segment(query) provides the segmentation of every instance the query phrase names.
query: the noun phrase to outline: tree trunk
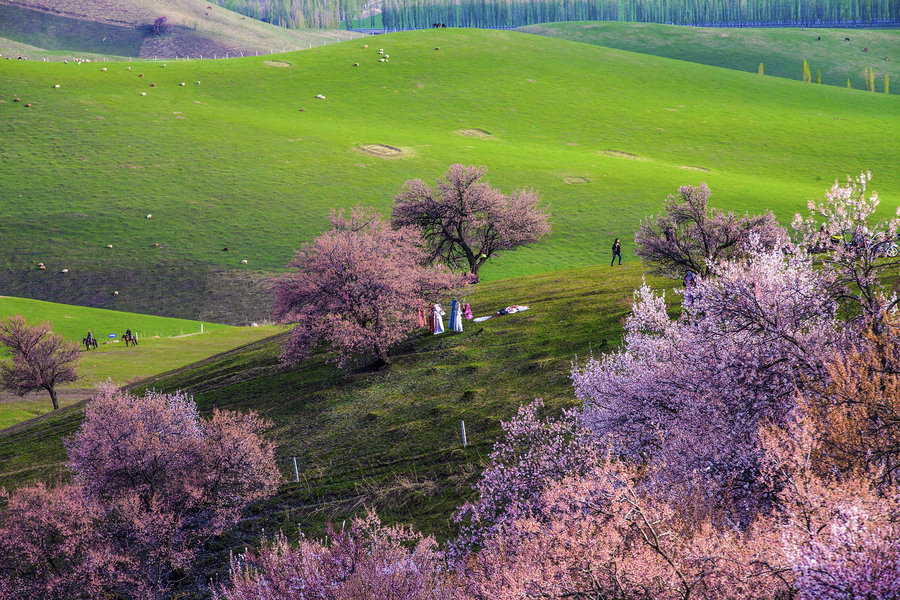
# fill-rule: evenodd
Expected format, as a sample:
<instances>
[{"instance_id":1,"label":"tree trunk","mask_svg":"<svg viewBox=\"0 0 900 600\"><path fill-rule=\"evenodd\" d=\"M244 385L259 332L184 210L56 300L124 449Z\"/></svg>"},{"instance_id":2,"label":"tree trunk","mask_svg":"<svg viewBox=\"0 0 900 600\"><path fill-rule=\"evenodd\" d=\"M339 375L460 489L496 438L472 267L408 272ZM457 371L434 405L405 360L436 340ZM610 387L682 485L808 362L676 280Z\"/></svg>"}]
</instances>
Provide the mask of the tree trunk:
<instances>
[{"instance_id":1,"label":"tree trunk","mask_svg":"<svg viewBox=\"0 0 900 600\"><path fill-rule=\"evenodd\" d=\"M387 353L381 345L376 343L375 345L375 349L382 364L383 365L390 365L391 363L390 359Z\"/></svg>"},{"instance_id":2,"label":"tree trunk","mask_svg":"<svg viewBox=\"0 0 900 600\"><path fill-rule=\"evenodd\" d=\"M57 396L56 392L54 387L48 387L47 389L49 393L51 398L54 411L58 409L59 407Z\"/></svg>"}]
</instances>

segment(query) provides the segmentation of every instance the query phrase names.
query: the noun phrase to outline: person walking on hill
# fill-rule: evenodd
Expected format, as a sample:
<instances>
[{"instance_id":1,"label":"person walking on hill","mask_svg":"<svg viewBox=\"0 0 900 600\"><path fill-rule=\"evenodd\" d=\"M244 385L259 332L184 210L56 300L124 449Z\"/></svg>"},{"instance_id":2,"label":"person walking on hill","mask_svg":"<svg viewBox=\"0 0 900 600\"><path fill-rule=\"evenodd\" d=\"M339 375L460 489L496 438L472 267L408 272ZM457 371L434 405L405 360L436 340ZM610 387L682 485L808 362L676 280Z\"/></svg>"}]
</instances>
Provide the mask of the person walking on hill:
<instances>
[{"instance_id":1,"label":"person walking on hill","mask_svg":"<svg viewBox=\"0 0 900 600\"><path fill-rule=\"evenodd\" d=\"M621 255L621 248L620 239L616 238L614 243L612 247L613 255L611 263L611 266L613 266L617 256L620 263L617 264L621 265L622 258Z\"/></svg>"}]
</instances>

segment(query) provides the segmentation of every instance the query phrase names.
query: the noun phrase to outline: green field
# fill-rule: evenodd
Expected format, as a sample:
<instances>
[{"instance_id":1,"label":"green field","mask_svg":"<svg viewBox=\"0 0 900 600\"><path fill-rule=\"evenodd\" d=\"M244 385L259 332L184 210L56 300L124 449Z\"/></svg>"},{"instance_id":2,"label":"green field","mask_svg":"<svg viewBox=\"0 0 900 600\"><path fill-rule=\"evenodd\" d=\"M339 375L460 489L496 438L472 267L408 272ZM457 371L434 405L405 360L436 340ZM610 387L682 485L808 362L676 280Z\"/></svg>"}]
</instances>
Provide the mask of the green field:
<instances>
[{"instance_id":1,"label":"green field","mask_svg":"<svg viewBox=\"0 0 900 600\"><path fill-rule=\"evenodd\" d=\"M138 383L133 389L185 390L193 393L203 412L217 408L256 410L273 421L272 438L278 446L278 462L287 480L277 496L252 508L252 517L226 544L252 543L261 528L296 532L295 522L311 533L321 533L327 521L342 519L366 506L376 506L388 519L412 522L444 538L453 528L449 520L456 506L471 495L471 487L500 431L499 422L511 418L518 406L541 396L551 411L575 404L569 376L572 361L613 347L621 337L622 320L629 310L633 288L640 285L643 270L636 265L619 267L593 267L481 284L467 296L476 316L490 314L510 304L529 304L530 311L491 319L479 324L465 321L465 333L436 336L420 331L398 349L391 368L374 372L361 365L347 372L326 365L317 357L293 369L279 366L280 336L268 338L177 371ZM62 438L77 429L82 409L80 403L0 432L0 485L15 487L29 481L64 476ZM461 448L460 420L465 420L469 446ZM297 457L301 483L293 483L292 455Z\"/></svg>"},{"instance_id":2,"label":"green field","mask_svg":"<svg viewBox=\"0 0 900 600\"><path fill-rule=\"evenodd\" d=\"M435 179L453 162L487 165L489 182L507 192L518 186L538 189L552 209L554 233L540 246L500 256L482 269L486 280L602 263L614 237L622 237L628 261L632 232L679 184L709 182L715 205L740 211L772 209L784 222L811 197L820 196L834 179L869 168L886 210L898 205L900 179L895 163L900 147L900 101L895 96L807 84L517 32L450 29L389 34L275 57L141 64L71 65L0 60L0 286L7 294L232 323L246 323L268 316L264 277L283 270L293 250L325 227L331 207L371 203L387 213L392 197L407 178ZM399 148L401 156L388 159L363 150L373 143ZM389 63L378 63L379 46L391 56Z\"/></svg>"},{"instance_id":3,"label":"green field","mask_svg":"<svg viewBox=\"0 0 900 600\"><path fill-rule=\"evenodd\" d=\"M900 92L900 33L900 29L754 28L717 28L689 27L644 23L606 22L568 22L534 25L520 28L521 31L624 50L742 71L757 73L759 64L763 62L765 75L801 80L802 60L807 59L815 82L816 70L820 71L822 84L845 87L848 79L854 89L865 90L864 72L867 67L875 72L876 92L884 92L884 76L888 75L892 95Z\"/></svg>"},{"instance_id":4,"label":"green field","mask_svg":"<svg viewBox=\"0 0 900 600\"><path fill-rule=\"evenodd\" d=\"M0 296L0 319L19 313L32 323L50 321L53 331L79 343L90 329L100 344L97 350L82 351L78 367L79 381L59 387L60 403L64 406L80 401L89 395L94 387L108 380L120 386L172 370L271 335L281 327L238 327L91 308L65 305L25 299ZM47 394L41 391L22 398L0 391L0 429L50 411L52 407ZM140 340L139 346L126 348L119 340L127 327L136 332ZM116 339L109 338L109 333L116 333Z\"/></svg>"},{"instance_id":5,"label":"green field","mask_svg":"<svg viewBox=\"0 0 900 600\"><path fill-rule=\"evenodd\" d=\"M170 337L201 333L214 331L234 328L222 324L187 320L69 305L5 296L0 296L0 318L20 314L30 322L49 321L55 333L62 335L78 343L90 330L101 345L112 339L120 340L126 329L130 329L142 340L158 337Z\"/></svg>"}]
</instances>

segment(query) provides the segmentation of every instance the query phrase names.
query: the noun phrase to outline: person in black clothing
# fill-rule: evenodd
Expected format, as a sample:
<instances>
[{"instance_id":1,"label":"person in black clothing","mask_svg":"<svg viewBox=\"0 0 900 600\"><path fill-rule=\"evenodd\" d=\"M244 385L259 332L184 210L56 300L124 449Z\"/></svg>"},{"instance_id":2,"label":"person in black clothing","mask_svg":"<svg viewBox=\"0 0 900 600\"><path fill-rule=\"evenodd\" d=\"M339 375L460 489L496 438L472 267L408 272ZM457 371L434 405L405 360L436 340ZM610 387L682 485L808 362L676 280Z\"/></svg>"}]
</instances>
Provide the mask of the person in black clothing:
<instances>
[{"instance_id":1,"label":"person in black clothing","mask_svg":"<svg viewBox=\"0 0 900 600\"><path fill-rule=\"evenodd\" d=\"M619 238L616 238L614 243L612 247L613 255L611 263L611 267L615 262L617 255L619 260L619 265L621 265L622 258L621 255L621 246Z\"/></svg>"}]
</instances>

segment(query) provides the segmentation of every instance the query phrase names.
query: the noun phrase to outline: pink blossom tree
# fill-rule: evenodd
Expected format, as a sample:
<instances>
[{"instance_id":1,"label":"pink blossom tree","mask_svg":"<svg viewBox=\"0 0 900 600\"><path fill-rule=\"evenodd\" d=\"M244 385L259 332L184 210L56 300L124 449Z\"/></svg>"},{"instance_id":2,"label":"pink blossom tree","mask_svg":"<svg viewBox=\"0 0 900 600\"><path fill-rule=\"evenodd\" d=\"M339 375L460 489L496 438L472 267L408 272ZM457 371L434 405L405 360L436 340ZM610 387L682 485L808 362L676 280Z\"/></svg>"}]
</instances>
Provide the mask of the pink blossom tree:
<instances>
[{"instance_id":1,"label":"pink blossom tree","mask_svg":"<svg viewBox=\"0 0 900 600\"><path fill-rule=\"evenodd\" d=\"M699 186L679 186L678 195L669 195L663 206L663 210L654 218L648 218L643 221L635 235L635 251L644 261L653 273L678 278L689 270L702 275L708 273L708 264L740 256L746 252L746 244L751 234L756 235L760 244L769 249L780 247L787 240L784 231L778 224L771 212L758 215L739 217L732 213L709 207L710 190L704 182Z\"/></svg>"},{"instance_id":2,"label":"pink blossom tree","mask_svg":"<svg viewBox=\"0 0 900 600\"><path fill-rule=\"evenodd\" d=\"M466 591L472 600L518 600L524 598L558 598L644 600L771 600L790 597L790 583L780 576L786 562L780 551L779 533L770 529L749 529L743 532L719 529L702 520L688 521L666 501L646 492L639 470L623 462L613 462L586 475L557 482L545 490L532 510L503 523L486 541L482 550L464 564Z\"/></svg>"},{"instance_id":3,"label":"pink blossom tree","mask_svg":"<svg viewBox=\"0 0 900 600\"><path fill-rule=\"evenodd\" d=\"M258 552L249 551L231 560L231 584L216 594L217 600L266 600L304 598L323 600L449 600L460 598L454 576L444 565L435 540L400 526L385 527L371 511L364 519L354 519L348 530L330 530L326 541L301 540L296 548L291 546L283 534L278 534L272 542L265 543Z\"/></svg>"},{"instance_id":4,"label":"pink blossom tree","mask_svg":"<svg viewBox=\"0 0 900 600\"><path fill-rule=\"evenodd\" d=\"M450 545L450 557L456 560L475 550L506 521L531 512L543 492L564 479L583 474L605 461L604 449L597 445L594 433L580 424L576 411L568 411L558 418L539 416L544 403L539 399L526 406L520 407L516 416L512 420L501 424L504 434L494 445L489 464L476 485L477 499L461 506L455 520L462 525L460 532Z\"/></svg>"},{"instance_id":5,"label":"pink blossom tree","mask_svg":"<svg viewBox=\"0 0 900 600\"><path fill-rule=\"evenodd\" d=\"M183 394L168 395L153 393L139 399L112 389L105 389L88 404L81 430L65 442L75 483L50 490L41 486L20 489L11 496L0 521L0 563L6 566L23 592L17 598L45 598L50 592L61 598L169 597L177 580L189 572L204 542L236 522L247 505L274 492L281 476L274 463L274 447L261 434L269 425L252 413L214 412L210 419L201 418L191 398ZM3 560L3 552L13 552L15 559Z\"/></svg>"},{"instance_id":6,"label":"pink blossom tree","mask_svg":"<svg viewBox=\"0 0 900 600\"><path fill-rule=\"evenodd\" d=\"M788 258L779 253L752 250L747 261L727 261L714 266L713 274L699 280L678 321L668 318L664 298L653 293L646 285L636 292L633 314L626 320L625 342L620 350L589 362L572 373L577 396L583 400L583 422L618 454L646 464L653 474L651 482L700 513L711 510L721 518L747 523L764 506L771 492L760 478L758 427L763 422L783 423L793 407L795 391L811 379L824 378L823 357L840 344L834 304L817 273L806 258Z\"/></svg>"},{"instance_id":7,"label":"pink blossom tree","mask_svg":"<svg viewBox=\"0 0 900 600\"><path fill-rule=\"evenodd\" d=\"M0 363L0 388L10 390L21 395L34 391L43 389L49 393L54 410L59 408L56 389L57 385L76 381L78 377L76 369L80 353L78 346L59 335L53 334L49 322L34 326L28 325L22 316L17 315L0 320L0 343L10 350L12 357Z\"/></svg>"},{"instance_id":8,"label":"pink blossom tree","mask_svg":"<svg viewBox=\"0 0 900 600\"><path fill-rule=\"evenodd\" d=\"M887 255L900 227L900 206L894 219L877 220L873 217L880 202L876 192L866 193L871 173L863 172L854 180L848 176L846 184L834 183L823 199L808 201L809 214L805 217L796 214L792 223L798 241L809 253L820 252L818 258L823 264L835 298L843 304L849 304L877 329L884 315L891 311L900 301L897 296L888 299L884 292L884 275L900 265L900 257Z\"/></svg>"},{"instance_id":9,"label":"pink blossom tree","mask_svg":"<svg viewBox=\"0 0 900 600\"><path fill-rule=\"evenodd\" d=\"M288 363L295 363L307 357L321 344L331 349L330 361L344 364L353 356L377 356L383 364L390 364L389 350L416 328L416 314L420 304L464 283L463 279L437 269L425 266L428 254L418 245L416 232L410 228L391 229L374 210L356 207L347 219L342 211L331 213L333 229L324 233L297 251L290 265L296 271L286 274L276 281L274 315L280 322L295 324L281 358Z\"/></svg>"},{"instance_id":10,"label":"pink blossom tree","mask_svg":"<svg viewBox=\"0 0 900 600\"><path fill-rule=\"evenodd\" d=\"M0 498L5 506L0 523L0 600L64 600L113 597L115 592L133 587L137 584L125 574L132 565L130 557L119 552L110 533L96 526L104 519L105 510L89 496L81 486L67 484L51 489L41 483L18 490L12 496L4 490L0 491Z\"/></svg>"},{"instance_id":11,"label":"pink blossom tree","mask_svg":"<svg viewBox=\"0 0 900 600\"><path fill-rule=\"evenodd\" d=\"M392 214L392 222L395 227L413 226L420 231L434 260L438 260L453 268L467 268L477 281L480 268L491 257L504 250L511 250L538 242L550 231L549 211L538 206L539 196L534 190L518 190L507 196L481 180L487 168L455 164L450 166L443 180L438 180L436 187L430 187L419 179L407 181L396 198Z\"/></svg>"}]
</instances>

